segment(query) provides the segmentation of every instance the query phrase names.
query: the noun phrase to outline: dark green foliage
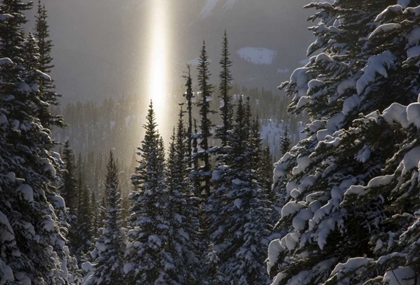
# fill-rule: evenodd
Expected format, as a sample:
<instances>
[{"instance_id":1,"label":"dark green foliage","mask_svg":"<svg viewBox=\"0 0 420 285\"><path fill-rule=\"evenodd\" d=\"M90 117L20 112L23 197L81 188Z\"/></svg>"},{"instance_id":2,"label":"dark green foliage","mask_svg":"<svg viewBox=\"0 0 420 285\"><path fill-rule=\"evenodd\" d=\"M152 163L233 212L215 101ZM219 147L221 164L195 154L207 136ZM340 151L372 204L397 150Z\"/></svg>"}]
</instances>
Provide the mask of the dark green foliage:
<instances>
[{"instance_id":1,"label":"dark green foliage","mask_svg":"<svg viewBox=\"0 0 420 285\"><path fill-rule=\"evenodd\" d=\"M168 251L168 247L170 243L168 230L171 228L167 219L168 194L165 183L164 174L164 153L162 140L158 132L152 103L150 103L146 124L144 125L145 131L145 136L141 146L138 148L139 164L136 168L136 172L132 176L132 182L134 186L134 191L129 195L132 202L132 206L130 210L127 251L125 255L127 266L126 284L171 284L176 272L176 268L172 265L174 257Z\"/></svg>"},{"instance_id":2,"label":"dark green foliage","mask_svg":"<svg viewBox=\"0 0 420 285\"><path fill-rule=\"evenodd\" d=\"M250 104L248 98L245 104L241 97L238 102L232 133L227 144L231 149L224 160L226 164L218 165L214 171L213 180L215 187L209 198L206 206L209 229L210 251L208 256L210 268L208 269L209 279L209 284L267 284L268 282L264 269L266 238L269 234L268 220L272 212L268 207L269 203L267 190L261 187L262 178L258 175L261 171L261 141L257 122L251 120Z\"/></svg>"},{"instance_id":3,"label":"dark green foliage","mask_svg":"<svg viewBox=\"0 0 420 285\"><path fill-rule=\"evenodd\" d=\"M228 139L228 131L231 130L232 120L232 111L231 100L229 92L232 88L231 86L232 76L230 69L232 65L230 58L229 48L227 35L225 30L223 41L223 46L221 56L219 63L221 65L221 69L219 77L220 81L219 89L220 93L219 97L223 105L220 109L220 114L222 121L222 126L219 130L218 138L222 140L221 141L222 146L226 146Z\"/></svg>"},{"instance_id":4,"label":"dark green foliage","mask_svg":"<svg viewBox=\"0 0 420 285\"><path fill-rule=\"evenodd\" d=\"M210 187L211 171L210 158L211 154L210 150L209 139L212 135L211 129L213 125L210 119L210 114L214 112L210 108L210 102L213 89L213 86L209 83L210 79L209 62L205 44L204 41L199 59L198 72L198 85L201 98L198 103L200 118L200 132L199 136L200 138L199 145L201 150L196 154L202 162L204 164L199 169L199 173L198 175L201 181L203 181L203 189L202 193L208 196L210 193Z\"/></svg>"},{"instance_id":5,"label":"dark green foliage","mask_svg":"<svg viewBox=\"0 0 420 285\"><path fill-rule=\"evenodd\" d=\"M4 0L0 4L0 143L0 284L68 284L74 276L66 270L71 267L72 259L65 244L66 225L63 200L59 195L56 187L59 183L60 157L52 151L54 143L50 136L50 130L43 125L38 111L42 106L38 88L40 79L45 76L35 69L38 58L37 44L32 36L25 37L23 26L26 22L24 12L30 8L32 4L13 0Z\"/></svg>"},{"instance_id":6,"label":"dark green foliage","mask_svg":"<svg viewBox=\"0 0 420 285\"><path fill-rule=\"evenodd\" d=\"M39 57L36 67L39 71L49 74L54 66L52 63L53 59L51 55L53 45L51 40L49 38L49 26L47 20L47 11L45 5L41 4L41 0L38 1L37 10L35 32L34 34L37 42ZM63 119L61 115L51 114L51 106L55 106L59 105L58 99L62 96L55 92L55 85L51 79L41 78L39 83L40 97L43 102L42 108L40 110L40 118L43 124L47 126L58 126L63 127L64 125Z\"/></svg>"},{"instance_id":7,"label":"dark green foliage","mask_svg":"<svg viewBox=\"0 0 420 285\"><path fill-rule=\"evenodd\" d=\"M91 255L92 255L94 264L94 274L93 279L90 284L100 284L107 285L120 284L123 277L123 257L125 249L125 232L122 227L121 214L121 202L118 178L118 171L114 157L111 151L107 167L106 183L105 185L106 189L105 193L107 194L106 199L107 199L106 218L104 221L104 226L100 231L101 233L96 240L96 248Z\"/></svg>"},{"instance_id":8,"label":"dark green foliage","mask_svg":"<svg viewBox=\"0 0 420 285\"><path fill-rule=\"evenodd\" d=\"M285 153L289 151L291 145L291 141L289 137L289 133L287 125L284 128L284 132L280 140L280 150L282 155L287 154Z\"/></svg>"}]
</instances>

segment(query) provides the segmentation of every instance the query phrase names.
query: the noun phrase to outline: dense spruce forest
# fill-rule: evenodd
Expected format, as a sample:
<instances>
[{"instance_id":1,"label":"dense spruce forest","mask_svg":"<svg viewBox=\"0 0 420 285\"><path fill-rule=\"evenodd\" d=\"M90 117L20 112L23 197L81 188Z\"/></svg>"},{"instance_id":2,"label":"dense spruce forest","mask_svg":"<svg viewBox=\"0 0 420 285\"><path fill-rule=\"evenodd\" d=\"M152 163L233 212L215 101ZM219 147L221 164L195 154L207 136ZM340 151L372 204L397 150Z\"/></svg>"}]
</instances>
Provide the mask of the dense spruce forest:
<instances>
[{"instance_id":1,"label":"dense spruce forest","mask_svg":"<svg viewBox=\"0 0 420 285\"><path fill-rule=\"evenodd\" d=\"M420 75L420 1L354 1L314 2L305 7L318 10L309 20L320 21L311 28L316 39L308 48L309 61L291 74L290 80L279 85L288 98L260 88L248 89L234 85L227 32L223 35L219 62L211 63L205 41L199 53L198 65L180 72L186 84L168 100L174 110L166 119L173 124L172 136L165 142L157 124L153 99L148 102L148 112L139 113L137 96L117 96L99 103L79 102L59 107L60 98L50 74L53 67L47 9L40 1L36 5L35 30L25 32L26 12L34 8L32 2L1 0L0 5L0 285L110 284L149 285L208 284L245 285L258 284L415 285L420 283L420 169ZM220 74L210 75L209 64L218 64ZM191 68L196 68L197 76L191 77Z\"/></svg>"}]
</instances>

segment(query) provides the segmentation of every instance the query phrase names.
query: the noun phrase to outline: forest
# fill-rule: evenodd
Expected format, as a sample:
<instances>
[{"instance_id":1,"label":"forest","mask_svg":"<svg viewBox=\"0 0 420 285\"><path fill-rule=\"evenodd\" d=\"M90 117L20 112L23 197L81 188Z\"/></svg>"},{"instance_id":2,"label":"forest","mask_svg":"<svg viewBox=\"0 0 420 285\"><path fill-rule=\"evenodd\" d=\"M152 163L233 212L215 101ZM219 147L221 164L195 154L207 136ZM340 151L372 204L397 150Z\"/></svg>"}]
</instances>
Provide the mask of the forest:
<instances>
[{"instance_id":1,"label":"forest","mask_svg":"<svg viewBox=\"0 0 420 285\"><path fill-rule=\"evenodd\" d=\"M157 124L153 100L149 101L147 114L139 114L135 95L117 95L102 102L77 102L62 106L51 73L54 68L47 9L43 3L2 0L0 4L0 285L110 284L185 284L276 285L313 284L420 285L420 140L420 0L312 2L304 7L316 11L308 20L317 23L309 28L316 39L307 49L308 62L293 71L289 80L278 86L288 97L260 88L247 88L234 84L227 31L223 36L219 61L211 63L204 40L196 66L197 78L191 76L191 66L180 72L186 83L166 102L179 110L166 118L174 126L169 141L164 140ZM35 9L35 29L29 33L25 28L27 11ZM216 84L209 70L209 64L219 64ZM142 125L142 133L136 133L138 125Z\"/></svg>"}]
</instances>

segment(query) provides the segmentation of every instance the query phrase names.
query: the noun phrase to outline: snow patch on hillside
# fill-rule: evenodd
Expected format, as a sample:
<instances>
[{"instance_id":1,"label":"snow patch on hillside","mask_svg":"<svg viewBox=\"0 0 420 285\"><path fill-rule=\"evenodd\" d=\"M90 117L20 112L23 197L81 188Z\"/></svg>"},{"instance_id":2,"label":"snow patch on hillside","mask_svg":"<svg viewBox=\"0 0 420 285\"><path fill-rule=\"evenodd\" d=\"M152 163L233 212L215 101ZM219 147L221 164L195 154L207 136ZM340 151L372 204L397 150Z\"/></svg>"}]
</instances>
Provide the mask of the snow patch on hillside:
<instances>
[{"instance_id":1,"label":"snow patch on hillside","mask_svg":"<svg viewBox=\"0 0 420 285\"><path fill-rule=\"evenodd\" d=\"M238 50L237 53L240 57L246 61L250 62L257 65L271 65L277 55L277 52L275 51L260 47L245 47Z\"/></svg>"}]
</instances>

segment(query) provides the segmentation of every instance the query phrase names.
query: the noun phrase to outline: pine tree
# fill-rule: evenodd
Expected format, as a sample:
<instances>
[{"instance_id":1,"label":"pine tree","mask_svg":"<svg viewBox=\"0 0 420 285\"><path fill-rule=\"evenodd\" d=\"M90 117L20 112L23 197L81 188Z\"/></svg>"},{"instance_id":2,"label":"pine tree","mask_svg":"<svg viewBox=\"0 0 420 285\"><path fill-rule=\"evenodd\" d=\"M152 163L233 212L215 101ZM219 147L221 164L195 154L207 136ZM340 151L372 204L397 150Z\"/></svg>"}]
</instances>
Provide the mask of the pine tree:
<instances>
[{"instance_id":1,"label":"pine tree","mask_svg":"<svg viewBox=\"0 0 420 285\"><path fill-rule=\"evenodd\" d=\"M121 213L121 202L119 185L118 180L118 171L112 150L110 153L107 169L106 181L107 207L106 219L104 222L104 228L101 229L101 234L96 240L96 248L91 254L94 259L94 274L89 284L102 284L107 285L116 284L120 284L123 277L123 258L125 247L124 229L122 228Z\"/></svg>"},{"instance_id":2,"label":"pine tree","mask_svg":"<svg viewBox=\"0 0 420 285\"><path fill-rule=\"evenodd\" d=\"M286 191L287 203L283 206L279 226L291 231L283 238L272 241L269 248L268 268L276 284L289 284L295 282L302 284L400 284L403 270L407 279L415 280L415 266L408 268L409 259L404 260L407 255L398 249L399 237L413 220L404 218L397 222L399 213L394 208L398 199L393 194L405 192L404 183L398 186L398 163L404 163L403 154L411 149L404 141L407 137L404 131L388 124L394 121L403 121L411 116L404 116L404 104L415 101L418 93L418 70L406 65L410 38L405 34L413 29L409 21L404 22L401 18L415 19L407 3L390 6L382 1L341 1L333 3L313 3L307 6L322 10L310 18L320 20L319 24L311 28L318 39L308 48L309 54L321 49L319 54L312 57L307 65L294 71L289 81L281 85L292 98L291 109L297 112L304 110L309 114L311 122L306 129L307 138L301 141L280 159L275 170L275 182L287 178ZM387 18L388 13L396 13L401 16ZM379 23L385 19L392 22L384 26ZM392 228L391 223L404 227L396 230ZM414 211L408 207L408 215L413 215Z\"/></svg>"},{"instance_id":3,"label":"pine tree","mask_svg":"<svg viewBox=\"0 0 420 285\"><path fill-rule=\"evenodd\" d=\"M136 173L132 175L132 182L135 188L130 195L133 204L130 210L131 214L129 219L128 242L125 257L126 262L124 270L127 277L126 284L171 284L173 279L176 274L176 268L172 267L173 261L173 257L168 251L169 239L169 235L168 231L169 227L166 217L168 202L168 194L165 188L164 170L164 153L162 147L162 141L158 132L152 103L150 103L146 124L144 125L145 131L145 136L138 153L140 157L139 165L136 169Z\"/></svg>"},{"instance_id":4,"label":"pine tree","mask_svg":"<svg viewBox=\"0 0 420 285\"><path fill-rule=\"evenodd\" d=\"M196 284L198 279L199 259L196 243L197 245L197 240L193 240L198 237L198 225L196 217L191 215L194 211L194 206L190 200L191 198L188 187L188 178L186 154L184 143L185 136L182 123L182 108L180 114L180 121L178 125L177 132L174 131L170 144L166 175L169 199L168 206L167 219L169 223L169 233L170 237L168 250L173 257L173 266L177 268L174 282L181 284Z\"/></svg>"},{"instance_id":5,"label":"pine tree","mask_svg":"<svg viewBox=\"0 0 420 285\"><path fill-rule=\"evenodd\" d=\"M282 136L280 140L280 151L282 155L284 155L288 152L290 148L291 142L289 135L287 124L284 128L284 131Z\"/></svg>"},{"instance_id":6,"label":"pine tree","mask_svg":"<svg viewBox=\"0 0 420 285\"><path fill-rule=\"evenodd\" d=\"M77 208L78 199L77 182L75 175L75 163L73 150L70 147L68 139L64 144L63 155L64 166L63 181L63 185L62 189L61 194L65 201L67 206L69 215L69 219L71 220L71 215L74 215Z\"/></svg>"},{"instance_id":7,"label":"pine tree","mask_svg":"<svg viewBox=\"0 0 420 285\"><path fill-rule=\"evenodd\" d=\"M51 40L48 38L50 37L49 32L49 26L47 20L48 17L47 12L45 5L41 4L41 0L38 1L37 10L36 20L35 35L39 47L40 59L38 65L39 70L45 73L51 73L51 71L54 66L52 63L53 59L51 56L51 53L53 45ZM47 82L43 82L44 84Z\"/></svg>"},{"instance_id":8,"label":"pine tree","mask_svg":"<svg viewBox=\"0 0 420 285\"><path fill-rule=\"evenodd\" d=\"M65 242L64 234L66 229L60 227L65 226L59 218L64 211L64 202L57 192L59 165L59 157L52 153L54 143L49 136L50 131L41 124L37 111L40 107L39 100L39 92L36 87L42 75L30 67L36 60L36 45L32 45L30 37L26 43L22 25L27 22L23 12L31 8L31 3L24 3L19 1L5 0L0 5L0 86L0 250L0 284L67 284L71 276L67 270L70 257ZM32 50L32 54L26 53Z\"/></svg>"},{"instance_id":9,"label":"pine tree","mask_svg":"<svg viewBox=\"0 0 420 285\"><path fill-rule=\"evenodd\" d=\"M26 17L24 15L25 11L32 9L32 2L26 3L22 2L18 0L3 0L0 6L0 10L4 17L0 26L0 31L2 43L3 47L0 52L0 57L6 57L11 59L16 63L21 63L19 57L22 56L22 52L21 48L25 40L25 36L23 28L23 25L27 23Z\"/></svg>"},{"instance_id":10,"label":"pine tree","mask_svg":"<svg viewBox=\"0 0 420 285\"><path fill-rule=\"evenodd\" d=\"M230 55L229 51L228 40L226 30L223 39L223 46L221 56L219 63L221 65L221 69L219 77L220 79L219 92L220 90L220 99L222 103L222 107L220 107L220 113L222 121L222 127L218 130L219 132L218 136L221 140L222 146L226 146L228 142L228 133L231 129L232 121L232 112L231 101L230 97L229 92L232 88L231 86L232 76L230 69L232 63L230 59Z\"/></svg>"},{"instance_id":11,"label":"pine tree","mask_svg":"<svg viewBox=\"0 0 420 285\"><path fill-rule=\"evenodd\" d=\"M210 118L210 114L214 113L210 109L210 103L213 86L209 82L210 78L209 63L205 42L203 44L199 60L198 71L198 80L199 90L201 94L201 101L198 103L200 116L200 140L199 145L201 149L197 154L203 164L199 170L199 174L200 178L203 182L203 191L200 191L207 196L210 195L210 182L211 178L210 151L209 139L212 135L211 131L212 125Z\"/></svg>"},{"instance_id":12,"label":"pine tree","mask_svg":"<svg viewBox=\"0 0 420 285\"><path fill-rule=\"evenodd\" d=\"M266 238L269 234L268 227L268 219L270 215L270 211L268 207L267 192L260 187L256 176L260 152L260 139L256 140L259 135L252 134L249 99L245 105L241 97L237 104L237 110L233 126L233 130L230 143L233 150L229 153L229 165L217 168L214 175L216 188L209 198L208 215L209 234L211 246L208 256L212 261L216 255L217 262L211 261L213 267L209 269L211 275L209 279L209 284L267 284L267 277L264 272L264 266L265 252L264 247L268 242Z\"/></svg>"},{"instance_id":13,"label":"pine tree","mask_svg":"<svg viewBox=\"0 0 420 285\"><path fill-rule=\"evenodd\" d=\"M78 171L78 177L77 181L78 195L77 208L75 222L74 220L73 225L72 231L74 231L75 239L74 246L75 254L79 262L80 263L85 260L85 256L91 249L94 235L93 231L92 216L92 207L90 199L90 191L85 182L84 171L84 162L81 154L79 154L77 165Z\"/></svg>"},{"instance_id":14,"label":"pine tree","mask_svg":"<svg viewBox=\"0 0 420 285\"><path fill-rule=\"evenodd\" d=\"M36 68L40 71L47 74L51 73L53 66L53 59L51 55L53 45L51 40L49 38L49 26L47 20L48 17L46 7L38 0L35 28L35 36L37 40L37 44L39 49L39 60ZM40 118L43 124L47 126L58 126L63 127L64 123L62 117L58 115L51 115L50 107L60 105L58 100L61 96L55 92L55 86L53 80L40 79L39 89L41 94L41 99L44 103L40 111Z\"/></svg>"},{"instance_id":15,"label":"pine tree","mask_svg":"<svg viewBox=\"0 0 420 285\"><path fill-rule=\"evenodd\" d=\"M192 134L193 122L192 111L192 107L193 103L192 100L194 97L194 95L192 91L192 83L190 66L188 65L187 64L188 74L185 79L186 79L186 85L185 85L187 89L186 93L183 95L186 97L187 101L188 122L187 135L188 140L187 141L187 146L189 161L189 166L191 169L192 165Z\"/></svg>"}]
</instances>

